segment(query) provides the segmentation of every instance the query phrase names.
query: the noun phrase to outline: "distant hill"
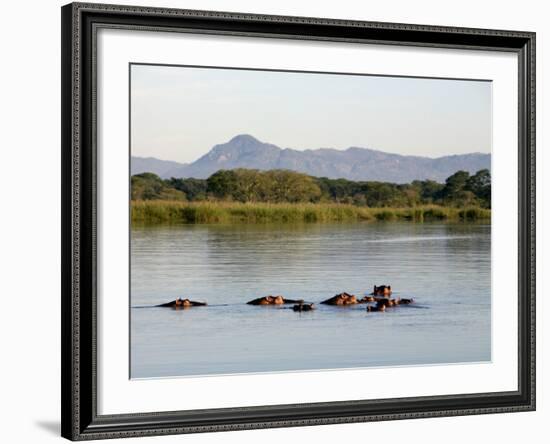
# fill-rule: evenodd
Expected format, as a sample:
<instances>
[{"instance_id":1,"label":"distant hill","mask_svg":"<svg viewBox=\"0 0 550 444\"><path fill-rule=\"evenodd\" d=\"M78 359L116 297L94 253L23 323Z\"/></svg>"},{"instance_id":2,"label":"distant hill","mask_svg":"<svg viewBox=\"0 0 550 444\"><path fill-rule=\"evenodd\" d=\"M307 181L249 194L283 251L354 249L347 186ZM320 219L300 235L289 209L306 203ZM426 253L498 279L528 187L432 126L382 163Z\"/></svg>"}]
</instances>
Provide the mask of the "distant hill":
<instances>
[{"instance_id":1,"label":"distant hill","mask_svg":"<svg viewBox=\"0 0 550 444\"><path fill-rule=\"evenodd\" d=\"M164 178L174 177L179 178L206 178L220 169L246 168L263 170L278 169L287 169L305 173L312 176L356 180L386 181L396 183L409 183L414 180L422 180L429 179L441 182L458 170L463 170L474 173L481 169L491 169L491 154L474 153L433 158L393 154L368 148L352 147L345 150L339 150L328 148L300 151L292 149L282 149L275 145L262 142L249 135L238 135L226 143L214 146L209 152L194 162L187 164L182 164L150 158L132 157L131 173L136 174L147 171L155 173Z\"/></svg>"},{"instance_id":2,"label":"distant hill","mask_svg":"<svg viewBox=\"0 0 550 444\"><path fill-rule=\"evenodd\" d=\"M145 157L147 158L131 156L131 175L147 172L152 172L163 178L167 178L171 177L167 172L184 167L187 165L178 162L162 160L152 157Z\"/></svg>"}]
</instances>

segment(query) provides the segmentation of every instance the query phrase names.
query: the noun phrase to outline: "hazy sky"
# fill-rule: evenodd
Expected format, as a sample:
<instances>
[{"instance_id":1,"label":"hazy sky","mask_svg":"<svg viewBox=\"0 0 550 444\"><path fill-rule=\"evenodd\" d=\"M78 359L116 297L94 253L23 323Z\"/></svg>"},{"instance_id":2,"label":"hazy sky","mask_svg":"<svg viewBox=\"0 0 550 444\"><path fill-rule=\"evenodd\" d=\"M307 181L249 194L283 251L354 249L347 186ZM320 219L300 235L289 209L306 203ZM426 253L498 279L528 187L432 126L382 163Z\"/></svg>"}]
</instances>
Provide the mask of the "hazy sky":
<instances>
[{"instance_id":1,"label":"hazy sky","mask_svg":"<svg viewBox=\"0 0 550 444\"><path fill-rule=\"evenodd\" d=\"M394 153L434 157L471 152L489 153L491 149L491 82L348 75L338 75L202 68L131 65L131 97L132 155L184 162L192 162L210 150L214 145L224 143L239 134L249 134L264 142L298 150L322 148L346 149L351 146L372 148Z\"/></svg>"}]
</instances>

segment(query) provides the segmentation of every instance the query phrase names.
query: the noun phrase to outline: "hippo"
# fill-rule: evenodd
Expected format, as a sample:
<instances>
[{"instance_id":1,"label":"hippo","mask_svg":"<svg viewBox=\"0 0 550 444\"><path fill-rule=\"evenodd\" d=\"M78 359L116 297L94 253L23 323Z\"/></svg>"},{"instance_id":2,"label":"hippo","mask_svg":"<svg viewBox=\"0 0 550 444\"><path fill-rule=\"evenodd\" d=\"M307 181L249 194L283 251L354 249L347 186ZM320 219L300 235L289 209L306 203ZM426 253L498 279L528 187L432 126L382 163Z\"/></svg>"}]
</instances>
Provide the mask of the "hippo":
<instances>
[{"instance_id":1,"label":"hippo","mask_svg":"<svg viewBox=\"0 0 550 444\"><path fill-rule=\"evenodd\" d=\"M409 304L414 303L414 299L410 298L400 298L395 302L399 305L405 305Z\"/></svg>"},{"instance_id":2,"label":"hippo","mask_svg":"<svg viewBox=\"0 0 550 444\"><path fill-rule=\"evenodd\" d=\"M332 305L351 305L359 303L355 295L347 294L349 293L343 292L345 293L338 294L334 296L333 297L321 302L321 304Z\"/></svg>"},{"instance_id":3,"label":"hippo","mask_svg":"<svg viewBox=\"0 0 550 444\"><path fill-rule=\"evenodd\" d=\"M378 305L378 304L375 306L370 306L372 305L367 306L367 312L385 312L386 310L386 305Z\"/></svg>"},{"instance_id":4,"label":"hippo","mask_svg":"<svg viewBox=\"0 0 550 444\"><path fill-rule=\"evenodd\" d=\"M156 306L159 307L164 307L183 308L187 308L197 306L205 306L208 304L204 302L202 302L192 301L186 298L185 299L179 298L175 300L170 302L158 305Z\"/></svg>"},{"instance_id":5,"label":"hippo","mask_svg":"<svg viewBox=\"0 0 550 444\"><path fill-rule=\"evenodd\" d=\"M386 297L391 295L392 293L391 286L389 285L384 285L378 286L374 285L374 287L373 291L370 295L377 296L384 296Z\"/></svg>"},{"instance_id":6,"label":"hippo","mask_svg":"<svg viewBox=\"0 0 550 444\"><path fill-rule=\"evenodd\" d=\"M372 302L376 302L376 298L370 295L367 295L365 296L359 300L358 299L358 303L365 303Z\"/></svg>"},{"instance_id":7,"label":"hippo","mask_svg":"<svg viewBox=\"0 0 550 444\"><path fill-rule=\"evenodd\" d=\"M379 306L392 307L390 306L398 305L398 302L395 300L397 299L383 298L377 298L376 301L376 305Z\"/></svg>"},{"instance_id":8,"label":"hippo","mask_svg":"<svg viewBox=\"0 0 550 444\"><path fill-rule=\"evenodd\" d=\"M293 310L296 311L300 312L305 311L310 311L314 309L315 308L313 303L304 303L303 301L293 306Z\"/></svg>"},{"instance_id":9,"label":"hippo","mask_svg":"<svg viewBox=\"0 0 550 444\"><path fill-rule=\"evenodd\" d=\"M274 305L291 304L295 304L300 303L300 300L285 299L280 295L275 296L269 295L264 297L258 298L247 302L247 304L252 305Z\"/></svg>"}]
</instances>

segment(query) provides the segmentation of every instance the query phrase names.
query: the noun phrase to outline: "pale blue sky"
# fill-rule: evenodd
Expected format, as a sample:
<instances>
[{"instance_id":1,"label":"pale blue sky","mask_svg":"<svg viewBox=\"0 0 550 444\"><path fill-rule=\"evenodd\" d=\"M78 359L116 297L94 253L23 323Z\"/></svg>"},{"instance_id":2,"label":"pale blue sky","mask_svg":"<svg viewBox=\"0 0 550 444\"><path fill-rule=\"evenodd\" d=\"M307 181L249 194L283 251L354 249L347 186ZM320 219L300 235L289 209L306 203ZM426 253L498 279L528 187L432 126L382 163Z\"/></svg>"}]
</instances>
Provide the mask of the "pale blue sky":
<instances>
[{"instance_id":1,"label":"pale blue sky","mask_svg":"<svg viewBox=\"0 0 550 444\"><path fill-rule=\"evenodd\" d=\"M280 72L140 65L131 66L132 155L184 162L192 162L210 150L214 145L226 142L237 134L250 134L262 141L297 150L324 148L346 149L351 146L367 147L400 154L436 157L453 154L491 151L491 82L474 81Z\"/></svg>"}]
</instances>

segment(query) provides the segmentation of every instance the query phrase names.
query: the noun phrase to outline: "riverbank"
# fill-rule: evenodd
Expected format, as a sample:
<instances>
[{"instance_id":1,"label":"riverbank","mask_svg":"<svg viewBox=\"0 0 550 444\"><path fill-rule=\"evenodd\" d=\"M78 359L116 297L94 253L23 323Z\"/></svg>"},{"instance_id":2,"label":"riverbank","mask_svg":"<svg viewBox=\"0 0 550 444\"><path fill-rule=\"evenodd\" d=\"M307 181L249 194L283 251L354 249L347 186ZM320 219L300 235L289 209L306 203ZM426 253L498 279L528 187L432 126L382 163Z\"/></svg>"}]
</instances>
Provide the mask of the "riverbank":
<instances>
[{"instance_id":1,"label":"riverbank","mask_svg":"<svg viewBox=\"0 0 550 444\"><path fill-rule=\"evenodd\" d=\"M148 223L180 223L197 224L206 223L210 224L221 223L319 223L342 222L377 221L409 221L420 222L433 220L446 221L468 221L485 220L490 221L491 210L477 207L458 208L429 205L407 208L373 208L342 204L324 203L312 204L213 202L190 202L155 200L145 200L141 201L131 201L131 222Z\"/></svg>"}]
</instances>

